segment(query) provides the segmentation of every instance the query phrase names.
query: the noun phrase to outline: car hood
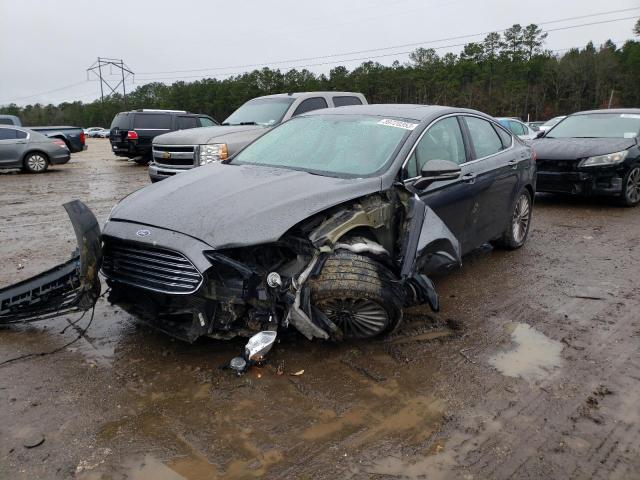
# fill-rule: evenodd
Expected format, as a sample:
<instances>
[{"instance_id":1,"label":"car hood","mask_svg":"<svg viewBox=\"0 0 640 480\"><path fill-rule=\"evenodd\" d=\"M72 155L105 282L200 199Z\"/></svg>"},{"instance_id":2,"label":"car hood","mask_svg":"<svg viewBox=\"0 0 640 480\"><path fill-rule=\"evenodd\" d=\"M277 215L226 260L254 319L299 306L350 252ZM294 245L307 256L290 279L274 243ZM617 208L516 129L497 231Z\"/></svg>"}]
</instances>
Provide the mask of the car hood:
<instances>
[{"instance_id":1,"label":"car hood","mask_svg":"<svg viewBox=\"0 0 640 480\"><path fill-rule=\"evenodd\" d=\"M615 138L543 138L532 141L531 144L535 150L538 158L545 160L577 160L592 156L608 154L628 149L637 144L635 139Z\"/></svg>"},{"instance_id":2,"label":"car hood","mask_svg":"<svg viewBox=\"0 0 640 480\"><path fill-rule=\"evenodd\" d=\"M203 127L176 131L156 136L153 141L153 144L164 145L199 145L213 142L217 138L231 134L256 130L262 131L268 127L258 125L246 125L242 126L221 126Z\"/></svg>"},{"instance_id":3,"label":"car hood","mask_svg":"<svg viewBox=\"0 0 640 480\"><path fill-rule=\"evenodd\" d=\"M197 168L143 188L126 197L112 212L111 221L127 221L183 233L205 242L215 249L253 245L274 242L293 226L314 214L343 202L376 192L381 190L381 179L377 177L358 179L344 179L314 175L309 173L281 168L247 165L228 165L217 163Z\"/></svg>"}]
</instances>

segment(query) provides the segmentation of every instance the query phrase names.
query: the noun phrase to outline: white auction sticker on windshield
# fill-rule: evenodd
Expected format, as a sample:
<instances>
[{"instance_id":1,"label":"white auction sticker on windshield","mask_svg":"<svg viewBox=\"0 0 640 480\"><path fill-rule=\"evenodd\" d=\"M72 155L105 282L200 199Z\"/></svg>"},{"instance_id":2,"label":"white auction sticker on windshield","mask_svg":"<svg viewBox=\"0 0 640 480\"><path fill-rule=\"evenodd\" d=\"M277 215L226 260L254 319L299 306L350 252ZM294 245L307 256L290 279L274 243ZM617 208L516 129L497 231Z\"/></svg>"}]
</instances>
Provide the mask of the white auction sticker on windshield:
<instances>
[{"instance_id":1,"label":"white auction sticker on windshield","mask_svg":"<svg viewBox=\"0 0 640 480\"><path fill-rule=\"evenodd\" d=\"M400 128L412 131L413 130L418 126L418 124L410 123L397 120L388 119L384 119L378 122L379 125L384 125L393 127Z\"/></svg>"},{"instance_id":2,"label":"white auction sticker on windshield","mask_svg":"<svg viewBox=\"0 0 640 480\"><path fill-rule=\"evenodd\" d=\"M640 119L640 114L622 114L621 113L620 118L625 118Z\"/></svg>"}]
</instances>

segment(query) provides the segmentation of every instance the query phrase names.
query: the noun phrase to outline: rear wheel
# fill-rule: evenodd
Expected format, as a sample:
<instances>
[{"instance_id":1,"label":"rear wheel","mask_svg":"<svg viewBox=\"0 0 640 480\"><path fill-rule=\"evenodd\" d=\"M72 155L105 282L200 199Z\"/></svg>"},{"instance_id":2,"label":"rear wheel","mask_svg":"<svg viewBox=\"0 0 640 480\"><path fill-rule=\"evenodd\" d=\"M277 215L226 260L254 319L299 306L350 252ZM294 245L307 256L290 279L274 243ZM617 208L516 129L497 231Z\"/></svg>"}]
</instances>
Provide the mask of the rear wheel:
<instances>
[{"instance_id":1,"label":"rear wheel","mask_svg":"<svg viewBox=\"0 0 640 480\"><path fill-rule=\"evenodd\" d=\"M40 173L46 171L48 167L48 158L43 153L37 152L32 152L27 155L24 160L24 168L26 172L33 173Z\"/></svg>"},{"instance_id":2,"label":"rear wheel","mask_svg":"<svg viewBox=\"0 0 640 480\"><path fill-rule=\"evenodd\" d=\"M495 246L510 250L520 248L525 242L528 236L530 226L532 210L532 197L528 190L524 189L517 198L512 211L509 222L499 240L493 242Z\"/></svg>"},{"instance_id":3,"label":"rear wheel","mask_svg":"<svg viewBox=\"0 0 640 480\"><path fill-rule=\"evenodd\" d=\"M640 167L637 166L628 171L623 180L623 194L621 200L625 206L635 206L640 204Z\"/></svg>"},{"instance_id":4,"label":"rear wheel","mask_svg":"<svg viewBox=\"0 0 640 480\"><path fill-rule=\"evenodd\" d=\"M372 258L346 251L337 251L327 259L319 276L309 282L311 290L311 302L335 324L342 331L344 339L365 339L388 333L394 330L400 322L402 317L403 292L393 274L384 266Z\"/></svg>"}]
</instances>

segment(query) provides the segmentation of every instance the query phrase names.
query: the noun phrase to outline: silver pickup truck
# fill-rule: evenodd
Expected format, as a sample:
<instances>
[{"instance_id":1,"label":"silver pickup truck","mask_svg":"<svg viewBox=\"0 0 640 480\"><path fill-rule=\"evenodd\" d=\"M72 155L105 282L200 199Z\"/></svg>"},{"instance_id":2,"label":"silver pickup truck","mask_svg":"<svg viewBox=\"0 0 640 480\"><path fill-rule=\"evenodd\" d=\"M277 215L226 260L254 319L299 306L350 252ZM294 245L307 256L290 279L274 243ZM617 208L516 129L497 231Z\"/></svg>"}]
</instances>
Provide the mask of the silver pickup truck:
<instances>
[{"instance_id":1,"label":"silver pickup truck","mask_svg":"<svg viewBox=\"0 0 640 480\"><path fill-rule=\"evenodd\" d=\"M279 94L259 97L246 102L227 118L220 126L183 130L160 135L154 138L152 146L152 161L149 167L149 175L152 183L192 168L212 162L224 160L236 153L245 146L271 129L294 116L314 110L351 105L360 105L367 104L367 100L361 93L343 92L307 92L301 93Z\"/></svg>"}]
</instances>

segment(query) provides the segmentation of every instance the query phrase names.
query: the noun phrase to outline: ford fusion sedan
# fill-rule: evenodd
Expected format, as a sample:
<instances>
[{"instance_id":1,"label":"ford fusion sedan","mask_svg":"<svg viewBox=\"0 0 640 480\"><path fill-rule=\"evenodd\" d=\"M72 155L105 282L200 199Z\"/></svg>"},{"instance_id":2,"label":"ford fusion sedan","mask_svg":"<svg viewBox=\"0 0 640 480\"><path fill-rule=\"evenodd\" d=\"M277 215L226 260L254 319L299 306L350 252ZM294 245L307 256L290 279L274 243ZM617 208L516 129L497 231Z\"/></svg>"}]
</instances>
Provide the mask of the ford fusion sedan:
<instances>
[{"instance_id":1,"label":"ford fusion sedan","mask_svg":"<svg viewBox=\"0 0 640 480\"><path fill-rule=\"evenodd\" d=\"M189 342L201 336L225 338L293 327L310 339L362 339L390 333L400 324L404 307L422 302L438 310L438 298L430 276L445 273L461 265L461 256L487 242L506 249L516 249L526 242L531 220L535 182L535 163L532 150L487 115L472 110L435 106L401 105L363 105L319 110L298 116L268 132L227 161L212 163L139 190L115 205L102 232L90 211L78 200L66 205L82 249L78 257L42 275L0 291L0 319L59 313L66 308L91 308L100 292L97 270L100 266L110 289L108 300L157 328Z\"/></svg>"},{"instance_id":2,"label":"ford fusion sedan","mask_svg":"<svg viewBox=\"0 0 640 480\"><path fill-rule=\"evenodd\" d=\"M532 144L538 155L538 191L579 195L595 195L616 197L621 204L628 206L637 206L640 202L640 150L638 144L638 137L640 133L640 109L612 109L580 112L569 116Z\"/></svg>"},{"instance_id":3,"label":"ford fusion sedan","mask_svg":"<svg viewBox=\"0 0 640 480\"><path fill-rule=\"evenodd\" d=\"M52 139L32 130L26 128L9 126L0 126L0 168L12 169L19 168L26 172L33 173L41 173L47 170L50 165L67 163L70 158L70 153L64 141L60 139Z\"/></svg>"}]
</instances>

